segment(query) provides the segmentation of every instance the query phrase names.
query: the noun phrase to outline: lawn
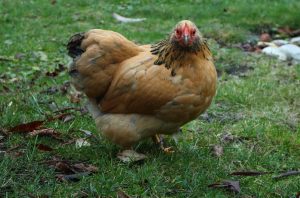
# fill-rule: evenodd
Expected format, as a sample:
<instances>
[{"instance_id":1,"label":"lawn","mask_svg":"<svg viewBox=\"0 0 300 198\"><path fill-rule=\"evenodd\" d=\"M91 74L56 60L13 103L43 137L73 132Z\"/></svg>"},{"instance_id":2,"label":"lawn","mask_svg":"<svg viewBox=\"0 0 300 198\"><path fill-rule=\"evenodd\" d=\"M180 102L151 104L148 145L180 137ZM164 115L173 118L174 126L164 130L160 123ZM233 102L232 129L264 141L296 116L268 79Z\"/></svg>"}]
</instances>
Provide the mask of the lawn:
<instances>
[{"instance_id":1,"label":"lawn","mask_svg":"<svg viewBox=\"0 0 300 198\"><path fill-rule=\"evenodd\" d=\"M0 0L0 7L0 130L0 197L116 197L118 191L124 192L133 197L293 197L300 192L300 176L296 175L277 179L272 178L284 172L300 170L300 65L291 65L255 52L244 52L239 46L247 42L256 42L260 33L267 32L273 35L274 30L280 27L300 28L300 4L298 0L256 1L205 0L173 1L125 1L69 0ZM75 94L74 89L70 86L66 66L70 60L66 53L65 45L72 34L94 28L110 29L119 32L137 43L152 43L164 38L176 23L183 19L189 19L195 22L208 40L215 59L215 64L220 74L217 94L212 104L205 114L184 126L181 134L177 136L177 142L168 137L167 144L175 147L175 154L165 154L148 139L135 146L136 150L147 155L148 159L137 163L123 163L115 156L121 149L104 139L97 131L93 120L84 109L85 97ZM98 168L97 172L68 181L62 181L59 171L70 171L70 167L56 167L59 160L70 165L82 163ZM60 136L29 135L24 132L7 132L11 127L38 120L45 120L43 127L54 129ZM208 185L226 180L239 181L241 192L237 193L221 188L210 188ZM146 18L142 23L120 23L111 16L115 12L124 16ZM252 176L238 176L230 174L237 171L269 172L268 174ZM89 145L79 147L75 142L80 138L87 138ZM213 149L217 144L224 150L219 157L215 155ZM84 131L89 131L93 134L88 137Z\"/></svg>"}]
</instances>

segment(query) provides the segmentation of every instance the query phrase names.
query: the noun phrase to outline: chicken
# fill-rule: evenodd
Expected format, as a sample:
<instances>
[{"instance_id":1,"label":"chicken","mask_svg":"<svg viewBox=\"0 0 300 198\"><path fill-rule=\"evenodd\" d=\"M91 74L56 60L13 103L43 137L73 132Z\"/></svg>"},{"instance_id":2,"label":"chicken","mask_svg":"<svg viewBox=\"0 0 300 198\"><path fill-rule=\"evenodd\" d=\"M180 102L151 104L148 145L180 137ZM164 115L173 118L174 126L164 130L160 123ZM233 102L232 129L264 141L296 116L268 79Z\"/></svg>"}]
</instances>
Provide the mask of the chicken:
<instances>
[{"instance_id":1,"label":"chicken","mask_svg":"<svg viewBox=\"0 0 300 198\"><path fill-rule=\"evenodd\" d=\"M120 34L109 30L93 29L84 33L78 33L71 37L67 46L68 53L73 59L69 72L72 78L72 82L76 89L85 93L91 103L90 110L95 120L97 127L102 134L116 144L128 149L142 139L154 136L158 134L172 134L177 132L182 125L196 118L208 108L216 92L217 77L211 53L206 41L203 37L194 23L184 19L178 23L166 39L152 45L138 45L130 41Z\"/></svg>"}]
</instances>

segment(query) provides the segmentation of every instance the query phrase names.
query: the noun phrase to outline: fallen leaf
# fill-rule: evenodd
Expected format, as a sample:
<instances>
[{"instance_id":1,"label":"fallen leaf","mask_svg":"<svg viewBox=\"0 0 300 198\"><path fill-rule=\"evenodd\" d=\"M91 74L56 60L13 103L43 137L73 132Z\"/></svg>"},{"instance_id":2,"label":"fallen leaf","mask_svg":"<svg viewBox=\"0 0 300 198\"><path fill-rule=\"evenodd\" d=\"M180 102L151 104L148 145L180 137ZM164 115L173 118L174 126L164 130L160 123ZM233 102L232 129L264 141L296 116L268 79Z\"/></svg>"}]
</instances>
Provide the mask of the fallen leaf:
<instances>
[{"instance_id":1,"label":"fallen leaf","mask_svg":"<svg viewBox=\"0 0 300 198\"><path fill-rule=\"evenodd\" d=\"M62 140L58 137L61 135L54 130L55 129L49 128L44 128L46 129L41 129L33 130L33 131L28 133L28 136L33 137L38 135L41 136L49 136L59 140Z\"/></svg>"},{"instance_id":2,"label":"fallen leaf","mask_svg":"<svg viewBox=\"0 0 300 198\"><path fill-rule=\"evenodd\" d=\"M80 148L86 146L90 146L91 144L84 138L80 138L76 140L75 145L76 148Z\"/></svg>"},{"instance_id":3,"label":"fallen leaf","mask_svg":"<svg viewBox=\"0 0 300 198\"><path fill-rule=\"evenodd\" d=\"M284 178L289 176L300 175L300 171L291 170L293 171L289 171L281 174L273 177L273 179L279 179Z\"/></svg>"},{"instance_id":4,"label":"fallen leaf","mask_svg":"<svg viewBox=\"0 0 300 198\"><path fill-rule=\"evenodd\" d=\"M123 191L122 190L118 190L117 194L117 198L131 198L131 196L130 196Z\"/></svg>"},{"instance_id":5,"label":"fallen leaf","mask_svg":"<svg viewBox=\"0 0 300 198\"><path fill-rule=\"evenodd\" d=\"M47 164L51 167L55 169L57 171L61 173L67 174L71 174L81 172L86 172L88 171L93 173L98 172L98 167L85 163L81 162L75 163L73 161L73 163L69 160L63 160L55 156L54 156L52 160L43 161L42 163Z\"/></svg>"},{"instance_id":6,"label":"fallen leaf","mask_svg":"<svg viewBox=\"0 0 300 198\"><path fill-rule=\"evenodd\" d=\"M66 162L62 161L58 161L58 162L54 164L54 166L55 170L65 174L71 174L75 173L75 172L70 165Z\"/></svg>"},{"instance_id":7,"label":"fallen leaf","mask_svg":"<svg viewBox=\"0 0 300 198\"><path fill-rule=\"evenodd\" d=\"M62 174L57 174L56 177L58 181L69 181L76 182L80 181L81 178L87 176L91 174L90 172L84 172L80 173L77 173L68 175Z\"/></svg>"},{"instance_id":8,"label":"fallen leaf","mask_svg":"<svg viewBox=\"0 0 300 198\"><path fill-rule=\"evenodd\" d=\"M261 175L270 174L274 172L267 172L251 171L238 171L230 173L230 175L241 176L257 176Z\"/></svg>"},{"instance_id":9,"label":"fallen leaf","mask_svg":"<svg viewBox=\"0 0 300 198\"><path fill-rule=\"evenodd\" d=\"M50 147L46 145L42 144L38 144L37 143L36 148L41 151L44 151L49 152L54 150Z\"/></svg>"},{"instance_id":10,"label":"fallen leaf","mask_svg":"<svg viewBox=\"0 0 300 198\"><path fill-rule=\"evenodd\" d=\"M121 161L126 163L131 162L135 162L144 160L148 157L146 155L139 153L138 153L133 150L126 150L122 151L123 152L117 154L117 158L121 160Z\"/></svg>"},{"instance_id":11,"label":"fallen leaf","mask_svg":"<svg viewBox=\"0 0 300 198\"><path fill-rule=\"evenodd\" d=\"M51 160L41 162L49 165L49 167L54 168L57 173L56 178L60 181L79 181L83 176L87 176L93 173L98 172L98 167L96 167L92 165L81 162L79 163L73 163L73 164L68 160L62 160L56 157L55 157Z\"/></svg>"},{"instance_id":12,"label":"fallen leaf","mask_svg":"<svg viewBox=\"0 0 300 198\"><path fill-rule=\"evenodd\" d=\"M237 193L240 193L241 192L240 188L239 181L225 180L224 181L208 185L208 187L213 188L223 188L230 191Z\"/></svg>"},{"instance_id":13,"label":"fallen leaf","mask_svg":"<svg viewBox=\"0 0 300 198\"><path fill-rule=\"evenodd\" d=\"M212 149L213 154L218 157L222 156L224 152L223 147L220 145L214 145Z\"/></svg>"},{"instance_id":14,"label":"fallen leaf","mask_svg":"<svg viewBox=\"0 0 300 198\"><path fill-rule=\"evenodd\" d=\"M18 125L8 130L11 132L30 132L39 128L40 127L41 127L44 122L45 121L35 121L31 122L23 124Z\"/></svg>"},{"instance_id":15,"label":"fallen leaf","mask_svg":"<svg viewBox=\"0 0 300 198\"><path fill-rule=\"evenodd\" d=\"M146 18L130 18L124 17L116 13L113 13L113 16L117 21L125 23L131 23L140 22L146 20Z\"/></svg>"},{"instance_id":16,"label":"fallen leaf","mask_svg":"<svg viewBox=\"0 0 300 198\"><path fill-rule=\"evenodd\" d=\"M92 165L81 163L76 163L78 164L74 164L73 167L73 168L79 172L89 172L93 173L98 172L98 167Z\"/></svg>"}]
</instances>

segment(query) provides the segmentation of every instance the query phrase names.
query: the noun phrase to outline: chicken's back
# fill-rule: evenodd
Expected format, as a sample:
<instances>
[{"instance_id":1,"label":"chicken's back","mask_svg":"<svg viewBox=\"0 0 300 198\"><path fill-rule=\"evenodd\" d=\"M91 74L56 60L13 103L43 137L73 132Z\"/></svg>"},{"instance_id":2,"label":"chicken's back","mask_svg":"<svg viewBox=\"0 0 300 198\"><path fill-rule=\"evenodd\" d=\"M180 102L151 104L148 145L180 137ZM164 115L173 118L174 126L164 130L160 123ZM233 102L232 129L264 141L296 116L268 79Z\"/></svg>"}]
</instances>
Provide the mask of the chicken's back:
<instances>
[{"instance_id":1,"label":"chicken's back","mask_svg":"<svg viewBox=\"0 0 300 198\"><path fill-rule=\"evenodd\" d=\"M72 82L77 89L83 92L91 99L100 100L105 94L120 63L127 59L136 55L144 49L130 41L120 34L112 31L98 29L94 29L84 33L78 33L71 37L67 46L68 53L73 59L70 69L70 74L72 77Z\"/></svg>"}]
</instances>

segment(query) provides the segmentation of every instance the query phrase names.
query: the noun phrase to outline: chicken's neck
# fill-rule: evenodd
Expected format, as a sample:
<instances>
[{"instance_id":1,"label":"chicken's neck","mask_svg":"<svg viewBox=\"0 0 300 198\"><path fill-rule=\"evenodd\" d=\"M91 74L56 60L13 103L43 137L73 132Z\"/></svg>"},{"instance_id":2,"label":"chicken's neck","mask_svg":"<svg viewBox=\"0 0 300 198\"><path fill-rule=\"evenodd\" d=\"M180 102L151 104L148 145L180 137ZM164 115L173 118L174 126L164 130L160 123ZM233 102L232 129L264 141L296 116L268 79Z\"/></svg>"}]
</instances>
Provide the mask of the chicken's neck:
<instances>
[{"instance_id":1,"label":"chicken's neck","mask_svg":"<svg viewBox=\"0 0 300 198\"><path fill-rule=\"evenodd\" d=\"M175 42L170 41L170 39L165 39L151 46L151 53L158 56L157 60L153 64L160 65L165 64L166 69L171 69L171 75L174 76L176 75L176 69L184 65L184 61L189 57L187 56L195 56L195 55L201 58L207 59L211 57L211 53L208 46L207 45L206 41L202 41L198 40L191 46L187 48L185 48L181 46Z\"/></svg>"}]
</instances>

